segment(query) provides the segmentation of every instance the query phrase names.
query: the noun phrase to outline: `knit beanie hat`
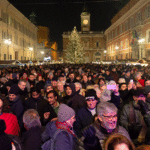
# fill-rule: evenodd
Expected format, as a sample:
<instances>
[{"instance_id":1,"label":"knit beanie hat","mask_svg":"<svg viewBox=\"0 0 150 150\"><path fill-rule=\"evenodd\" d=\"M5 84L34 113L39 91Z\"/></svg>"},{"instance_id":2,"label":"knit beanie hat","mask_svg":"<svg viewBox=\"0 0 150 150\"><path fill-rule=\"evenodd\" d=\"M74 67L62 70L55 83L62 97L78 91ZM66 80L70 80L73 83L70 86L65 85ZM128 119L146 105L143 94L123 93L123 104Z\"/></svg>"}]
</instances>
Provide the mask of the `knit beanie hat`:
<instances>
[{"instance_id":1,"label":"knit beanie hat","mask_svg":"<svg viewBox=\"0 0 150 150\"><path fill-rule=\"evenodd\" d=\"M10 89L9 94L13 94L18 95L19 93L18 89L16 88L14 87L16 86L12 86Z\"/></svg>"},{"instance_id":2,"label":"knit beanie hat","mask_svg":"<svg viewBox=\"0 0 150 150\"><path fill-rule=\"evenodd\" d=\"M96 99L97 100L98 99L96 93L97 92L93 89L89 89L85 94L85 98L86 100L91 99Z\"/></svg>"},{"instance_id":3,"label":"knit beanie hat","mask_svg":"<svg viewBox=\"0 0 150 150\"><path fill-rule=\"evenodd\" d=\"M60 122L64 122L68 120L75 115L75 111L70 107L65 104L61 104L59 107L58 112L58 121Z\"/></svg>"},{"instance_id":4,"label":"knit beanie hat","mask_svg":"<svg viewBox=\"0 0 150 150\"><path fill-rule=\"evenodd\" d=\"M6 129L6 125L4 121L5 120L0 119L0 149L3 150L12 150L12 148L11 141L12 141L9 137L4 131Z\"/></svg>"}]
</instances>

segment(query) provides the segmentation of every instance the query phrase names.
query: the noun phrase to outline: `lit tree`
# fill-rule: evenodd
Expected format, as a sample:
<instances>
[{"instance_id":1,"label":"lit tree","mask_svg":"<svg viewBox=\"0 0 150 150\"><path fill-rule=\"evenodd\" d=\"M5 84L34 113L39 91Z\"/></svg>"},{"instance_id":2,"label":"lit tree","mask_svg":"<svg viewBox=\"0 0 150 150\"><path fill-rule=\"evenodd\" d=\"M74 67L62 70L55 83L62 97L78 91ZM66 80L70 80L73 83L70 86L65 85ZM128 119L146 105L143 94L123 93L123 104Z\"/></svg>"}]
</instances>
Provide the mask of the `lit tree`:
<instances>
[{"instance_id":1,"label":"lit tree","mask_svg":"<svg viewBox=\"0 0 150 150\"><path fill-rule=\"evenodd\" d=\"M80 37L77 31L76 27L75 26L73 31L72 31L70 36L69 37L69 41L68 46L66 52L66 59L68 62L77 63L84 63L84 53L83 46L82 46Z\"/></svg>"}]
</instances>

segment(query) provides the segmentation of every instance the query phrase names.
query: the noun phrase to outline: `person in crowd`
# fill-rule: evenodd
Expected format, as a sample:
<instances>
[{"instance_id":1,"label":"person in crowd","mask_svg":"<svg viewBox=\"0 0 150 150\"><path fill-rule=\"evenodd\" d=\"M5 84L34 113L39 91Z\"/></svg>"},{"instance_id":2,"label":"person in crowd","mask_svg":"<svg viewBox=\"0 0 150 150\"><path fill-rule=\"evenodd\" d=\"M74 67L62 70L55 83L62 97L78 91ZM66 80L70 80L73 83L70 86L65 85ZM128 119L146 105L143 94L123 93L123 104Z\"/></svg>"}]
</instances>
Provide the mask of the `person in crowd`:
<instances>
[{"instance_id":1,"label":"person in crowd","mask_svg":"<svg viewBox=\"0 0 150 150\"><path fill-rule=\"evenodd\" d=\"M55 75L52 79L51 84L54 90L57 90L57 86L58 80L57 82L58 79Z\"/></svg>"},{"instance_id":2,"label":"person in crowd","mask_svg":"<svg viewBox=\"0 0 150 150\"><path fill-rule=\"evenodd\" d=\"M132 85L131 85L127 87L127 84L126 83L122 83L120 84L119 85L119 89L120 97L122 101L122 105L124 105L128 103L129 103L129 98L131 94L131 91ZM129 84L133 84L131 83L129 82Z\"/></svg>"},{"instance_id":3,"label":"person in crowd","mask_svg":"<svg viewBox=\"0 0 150 150\"><path fill-rule=\"evenodd\" d=\"M96 91L94 89L90 89L86 92L85 97L85 98L87 106L82 108L77 112L76 116L76 120L74 124L74 129L76 133L76 135L80 138L82 135L82 130L86 127L90 125L90 124L94 122L94 118L96 114L96 108L98 101L97 94L96 96Z\"/></svg>"},{"instance_id":4,"label":"person in crowd","mask_svg":"<svg viewBox=\"0 0 150 150\"><path fill-rule=\"evenodd\" d=\"M15 115L16 115L21 129L23 126L22 118L24 111L24 107L20 98L18 91L16 91L16 89L12 87L11 88L9 92L9 98L8 96L10 111Z\"/></svg>"},{"instance_id":5,"label":"person in crowd","mask_svg":"<svg viewBox=\"0 0 150 150\"><path fill-rule=\"evenodd\" d=\"M14 114L10 113L9 104L6 98L5 97L0 95L0 119L3 119L5 122L6 126L5 133L7 134L11 134L17 136L19 136L20 130L20 129L17 118Z\"/></svg>"},{"instance_id":6,"label":"person in crowd","mask_svg":"<svg viewBox=\"0 0 150 150\"><path fill-rule=\"evenodd\" d=\"M10 135L5 133L6 127L5 121L2 119L0 119L0 149L3 150L22 150L22 148L19 138L13 135Z\"/></svg>"},{"instance_id":7,"label":"person in crowd","mask_svg":"<svg viewBox=\"0 0 150 150\"><path fill-rule=\"evenodd\" d=\"M88 75L88 79L89 85L94 85L94 83L92 75Z\"/></svg>"},{"instance_id":8,"label":"person in crowd","mask_svg":"<svg viewBox=\"0 0 150 150\"><path fill-rule=\"evenodd\" d=\"M138 72L136 74L135 72L134 79L138 82L136 83L140 83L141 87L142 87L146 86L144 84L145 80L143 78L142 80L141 74L142 73Z\"/></svg>"},{"instance_id":9,"label":"person in crowd","mask_svg":"<svg viewBox=\"0 0 150 150\"><path fill-rule=\"evenodd\" d=\"M110 74L110 71L107 69L103 75L105 77L105 81L106 80L108 81L113 80L113 78Z\"/></svg>"},{"instance_id":10,"label":"person in crowd","mask_svg":"<svg viewBox=\"0 0 150 150\"><path fill-rule=\"evenodd\" d=\"M82 83L82 88L85 89L86 89L86 88L89 84L87 75L83 75L81 85Z\"/></svg>"},{"instance_id":11,"label":"person in crowd","mask_svg":"<svg viewBox=\"0 0 150 150\"><path fill-rule=\"evenodd\" d=\"M145 86L150 86L150 78L146 78L148 79L145 79Z\"/></svg>"},{"instance_id":12,"label":"person in crowd","mask_svg":"<svg viewBox=\"0 0 150 150\"><path fill-rule=\"evenodd\" d=\"M29 89L35 86L37 82L35 79L35 74L30 73L29 76L27 84L28 85L28 89Z\"/></svg>"},{"instance_id":13,"label":"person in crowd","mask_svg":"<svg viewBox=\"0 0 150 150\"><path fill-rule=\"evenodd\" d=\"M99 87L100 86L104 84L105 84L105 79L103 78L99 78L99 82L98 80Z\"/></svg>"},{"instance_id":14,"label":"person in crowd","mask_svg":"<svg viewBox=\"0 0 150 150\"><path fill-rule=\"evenodd\" d=\"M75 83L76 82L75 78L75 74L72 72L70 74L69 72L69 77L66 81L66 83Z\"/></svg>"},{"instance_id":15,"label":"person in crowd","mask_svg":"<svg viewBox=\"0 0 150 150\"><path fill-rule=\"evenodd\" d=\"M147 114L149 110L147 110L148 108L146 107L148 107L145 102L146 101L146 97L142 89L138 89L133 92L133 101L130 101L129 104L127 104L124 106L120 116L120 125L121 125L126 128L127 132L128 131L131 138L134 142L136 145L138 141L139 143L143 142L145 139L145 137L147 129L147 125L149 125L150 123L149 115Z\"/></svg>"},{"instance_id":16,"label":"person in crowd","mask_svg":"<svg viewBox=\"0 0 150 150\"><path fill-rule=\"evenodd\" d=\"M65 84L65 79L63 75L60 75L58 78L58 83L60 82L64 82L62 83Z\"/></svg>"},{"instance_id":17,"label":"person in crowd","mask_svg":"<svg viewBox=\"0 0 150 150\"><path fill-rule=\"evenodd\" d=\"M102 84L101 88L100 86L101 94L100 101L104 101L102 102L107 101L108 101L114 104L115 104L115 105L118 109L120 105L120 96L118 84L116 84L116 82L112 80L108 82L106 86L104 83L104 85ZM113 85L116 87L114 88L110 87Z\"/></svg>"},{"instance_id":18,"label":"person in crowd","mask_svg":"<svg viewBox=\"0 0 150 150\"><path fill-rule=\"evenodd\" d=\"M112 67L112 69L110 73L110 76L112 76L114 81L117 83L118 83L119 76L118 75L115 67Z\"/></svg>"},{"instance_id":19,"label":"person in crowd","mask_svg":"<svg viewBox=\"0 0 150 150\"><path fill-rule=\"evenodd\" d=\"M46 126L45 130L42 134L42 139L44 143L46 142L54 136L56 132L57 131L61 129L62 130L55 139L54 149L57 150L70 150L77 149L79 150L79 144L78 146L77 141L78 141L75 134L73 130L73 124L75 120L75 111L71 108L68 106L64 104L62 104L59 106L58 115L58 120L56 121L49 122ZM46 150L46 148L49 148L49 145L43 144L42 147L42 149Z\"/></svg>"},{"instance_id":20,"label":"person in crowd","mask_svg":"<svg viewBox=\"0 0 150 150\"><path fill-rule=\"evenodd\" d=\"M83 89L82 90L82 86L80 82L75 82L74 85L75 83L76 92L83 96L85 96L85 91L87 90ZM90 86L89 84L87 87Z\"/></svg>"},{"instance_id":21,"label":"person in crowd","mask_svg":"<svg viewBox=\"0 0 150 150\"><path fill-rule=\"evenodd\" d=\"M54 76L52 72L51 72L47 75L47 79L45 84L48 85L46 84L51 84L52 79Z\"/></svg>"},{"instance_id":22,"label":"person in crowd","mask_svg":"<svg viewBox=\"0 0 150 150\"><path fill-rule=\"evenodd\" d=\"M31 97L27 100L26 101L25 106L25 110L30 109L35 109L39 114L41 122L43 126L46 125L47 122L51 120L51 119L57 117L54 115L53 117L53 114L55 114L53 109L50 110L52 111L50 111L48 103L41 95L41 92L39 88L38 87L35 87L31 88Z\"/></svg>"},{"instance_id":23,"label":"person in crowd","mask_svg":"<svg viewBox=\"0 0 150 150\"><path fill-rule=\"evenodd\" d=\"M132 78L130 76L130 70L126 70L125 73L126 74L122 77L125 79L127 85L129 83Z\"/></svg>"},{"instance_id":24,"label":"person in crowd","mask_svg":"<svg viewBox=\"0 0 150 150\"><path fill-rule=\"evenodd\" d=\"M21 140L23 146L23 150L41 150L42 140L41 136L42 132L42 128L40 120L40 117L38 113L35 109L28 109L28 110L24 112L23 117L23 121L25 129L26 127L26 132L23 133Z\"/></svg>"},{"instance_id":25,"label":"person in crowd","mask_svg":"<svg viewBox=\"0 0 150 150\"><path fill-rule=\"evenodd\" d=\"M76 92L74 83L68 83L70 84L66 84L65 87L66 96L62 99L61 103L67 104L67 105L75 110L76 113L80 108L81 108L85 106L86 106L86 102L84 97L78 93Z\"/></svg>"},{"instance_id":26,"label":"person in crowd","mask_svg":"<svg viewBox=\"0 0 150 150\"><path fill-rule=\"evenodd\" d=\"M57 83L57 90L56 90L58 94L58 101L60 102L63 97L66 96L64 89L64 82L61 81Z\"/></svg>"},{"instance_id":27,"label":"person in crowd","mask_svg":"<svg viewBox=\"0 0 150 150\"><path fill-rule=\"evenodd\" d=\"M20 79L23 80L28 81L28 77L26 72L25 71Z\"/></svg>"},{"instance_id":28,"label":"person in crowd","mask_svg":"<svg viewBox=\"0 0 150 150\"><path fill-rule=\"evenodd\" d=\"M106 141L105 144L105 150L135 150L135 146L134 145L131 141L121 134L117 133L110 135Z\"/></svg>"},{"instance_id":29,"label":"person in crowd","mask_svg":"<svg viewBox=\"0 0 150 150\"><path fill-rule=\"evenodd\" d=\"M104 146L104 141L106 140L108 136L115 133L119 133L123 135L128 139L131 141L130 137L126 129L121 126L117 125L118 120L118 116L117 114L118 110L116 106L113 104L109 102L100 102L97 106L97 118L98 118L95 123L91 125L83 131L84 141L83 141L86 146L92 149L95 149L100 146L104 149L105 145ZM90 147L89 145L90 142Z\"/></svg>"},{"instance_id":30,"label":"person in crowd","mask_svg":"<svg viewBox=\"0 0 150 150\"><path fill-rule=\"evenodd\" d=\"M26 85L26 81L24 80L20 80L19 79L18 84L15 84L10 87L13 88L17 91L18 91L19 96L22 101L22 102L24 106L25 100L29 99L28 98L28 91Z\"/></svg>"},{"instance_id":31,"label":"person in crowd","mask_svg":"<svg viewBox=\"0 0 150 150\"><path fill-rule=\"evenodd\" d=\"M46 84L44 88L45 89L45 93L47 93L52 90L53 90L53 88L51 84Z\"/></svg>"},{"instance_id":32,"label":"person in crowd","mask_svg":"<svg viewBox=\"0 0 150 150\"><path fill-rule=\"evenodd\" d=\"M36 86L37 86L41 89L41 93L44 89L45 83L43 76L41 74L38 76L38 80Z\"/></svg>"},{"instance_id":33,"label":"person in crowd","mask_svg":"<svg viewBox=\"0 0 150 150\"><path fill-rule=\"evenodd\" d=\"M58 115L58 113L59 105L60 105L57 99L58 97L58 95L56 91L55 90L51 90L51 91L47 93L47 100L49 104L51 107L50 106L50 110L51 108L52 107L57 115Z\"/></svg>"}]
</instances>

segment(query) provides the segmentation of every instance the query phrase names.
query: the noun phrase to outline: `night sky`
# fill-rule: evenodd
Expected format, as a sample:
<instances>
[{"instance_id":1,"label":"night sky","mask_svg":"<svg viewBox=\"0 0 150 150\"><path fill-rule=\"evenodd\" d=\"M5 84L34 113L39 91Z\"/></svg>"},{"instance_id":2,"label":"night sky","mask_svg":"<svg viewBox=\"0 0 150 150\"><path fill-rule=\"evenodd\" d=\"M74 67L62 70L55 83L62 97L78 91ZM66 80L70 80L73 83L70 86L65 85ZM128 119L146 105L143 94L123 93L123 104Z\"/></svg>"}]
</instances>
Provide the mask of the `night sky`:
<instances>
[{"instance_id":1,"label":"night sky","mask_svg":"<svg viewBox=\"0 0 150 150\"><path fill-rule=\"evenodd\" d=\"M32 11L34 11L37 16L36 20L38 26L44 26L49 27L50 31L50 40L53 41L57 41L58 45L58 48L61 52L62 48L62 36L63 32L73 30L73 27L76 26L78 31L82 30L81 29L81 21L80 16L83 9L84 3L85 1L87 8L88 11L91 15L91 31L105 31L110 25L110 21L115 14L130 0L101 0L97 1L93 0L94 1L72 0L21 0L10 0L8 1L12 4L22 13L28 18Z\"/></svg>"}]
</instances>

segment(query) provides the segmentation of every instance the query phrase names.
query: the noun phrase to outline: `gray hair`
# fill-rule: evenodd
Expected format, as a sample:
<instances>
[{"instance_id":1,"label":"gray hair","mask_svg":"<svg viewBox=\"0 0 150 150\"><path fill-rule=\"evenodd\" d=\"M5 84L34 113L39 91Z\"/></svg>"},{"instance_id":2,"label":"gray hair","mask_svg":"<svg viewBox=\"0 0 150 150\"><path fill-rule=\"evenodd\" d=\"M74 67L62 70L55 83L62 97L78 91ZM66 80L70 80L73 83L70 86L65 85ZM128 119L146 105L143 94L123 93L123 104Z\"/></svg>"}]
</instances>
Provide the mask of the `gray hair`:
<instances>
[{"instance_id":1,"label":"gray hair","mask_svg":"<svg viewBox=\"0 0 150 150\"><path fill-rule=\"evenodd\" d=\"M113 103L107 102L100 102L97 106L97 115L101 116L105 113L116 112L117 114L118 110L117 108Z\"/></svg>"},{"instance_id":2,"label":"gray hair","mask_svg":"<svg viewBox=\"0 0 150 150\"><path fill-rule=\"evenodd\" d=\"M23 115L23 122L25 126L29 129L32 127L36 127L37 126L41 127L40 117L39 116L38 112L34 109L29 109L26 111L25 112Z\"/></svg>"},{"instance_id":3,"label":"gray hair","mask_svg":"<svg viewBox=\"0 0 150 150\"><path fill-rule=\"evenodd\" d=\"M57 87L59 84L63 86L66 84L62 81L60 81L57 83Z\"/></svg>"},{"instance_id":4,"label":"gray hair","mask_svg":"<svg viewBox=\"0 0 150 150\"><path fill-rule=\"evenodd\" d=\"M82 89L82 87L81 83L77 82L73 83L76 85L74 86L79 85L80 89Z\"/></svg>"},{"instance_id":5,"label":"gray hair","mask_svg":"<svg viewBox=\"0 0 150 150\"><path fill-rule=\"evenodd\" d=\"M137 79L137 76L142 74L139 72L138 72L134 74L134 78Z\"/></svg>"},{"instance_id":6,"label":"gray hair","mask_svg":"<svg viewBox=\"0 0 150 150\"><path fill-rule=\"evenodd\" d=\"M22 82L26 83L26 81L22 79L18 81L19 86Z\"/></svg>"}]
</instances>

